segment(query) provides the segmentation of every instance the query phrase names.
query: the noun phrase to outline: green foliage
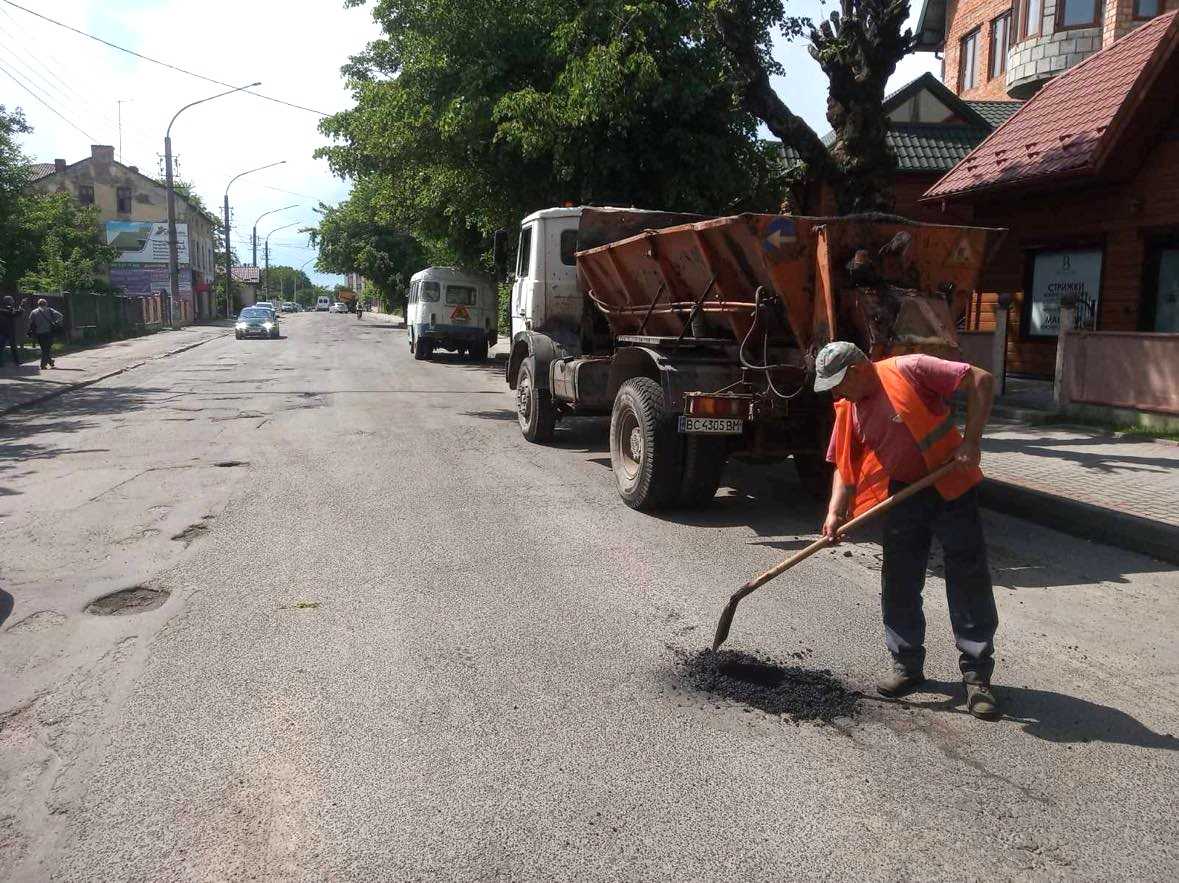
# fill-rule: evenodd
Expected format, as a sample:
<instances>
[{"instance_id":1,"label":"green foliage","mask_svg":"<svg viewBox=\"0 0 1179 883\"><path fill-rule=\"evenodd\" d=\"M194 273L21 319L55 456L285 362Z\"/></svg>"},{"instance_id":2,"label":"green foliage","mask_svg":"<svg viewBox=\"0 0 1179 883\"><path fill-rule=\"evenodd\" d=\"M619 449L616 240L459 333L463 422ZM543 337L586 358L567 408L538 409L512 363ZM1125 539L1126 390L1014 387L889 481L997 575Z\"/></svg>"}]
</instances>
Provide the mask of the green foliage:
<instances>
[{"instance_id":1,"label":"green foliage","mask_svg":"<svg viewBox=\"0 0 1179 883\"><path fill-rule=\"evenodd\" d=\"M293 300L297 289L301 293L314 287L312 281L303 271L287 266L280 266L272 265L266 272L266 289L273 298L284 300Z\"/></svg>"},{"instance_id":2,"label":"green foliage","mask_svg":"<svg viewBox=\"0 0 1179 883\"><path fill-rule=\"evenodd\" d=\"M370 189L365 201L378 203L391 229L412 233L432 261L488 270L490 237L496 229L513 227L530 211L564 203L626 205L707 213L776 209L783 193L772 163L773 147L758 142L754 115L742 109L706 6L694 0L399 0L377 0L373 14L385 32L346 68L356 105L323 121L322 130L339 142L320 151L335 171Z\"/></svg>"},{"instance_id":3,"label":"green foliage","mask_svg":"<svg viewBox=\"0 0 1179 883\"><path fill-rule=\"evenodd\" d=\"M97 207L82 207L63 191L44 195L26 190L29 181L28 162L16 141L16 136L30 131L19 110L8 112L0 105L0 255L4 256L0 271L0 288L11 290L17 287L24 291L110 291L109 285L101 278L102 267L114 259L116 253L100 235L99 214Z\"/></svg>"},{"instance_id":4,"label":"green foliage","mask_svg":"<svg viewBox=\"0 0 1179 883\"><path fill-rule=\"evenodd\" d=\"M321 205L317 210L321 218L318 227L307 229L311 243L319 249L316 268L322 272L337 273L357 272L366 277L376 288L385 310L404 302L410 276L429 265L427 250L411 235L398 229L394 204L381 186L383 179L370 177L356 182L349 199L336 206Z\"/></svg>"}]
</instances>

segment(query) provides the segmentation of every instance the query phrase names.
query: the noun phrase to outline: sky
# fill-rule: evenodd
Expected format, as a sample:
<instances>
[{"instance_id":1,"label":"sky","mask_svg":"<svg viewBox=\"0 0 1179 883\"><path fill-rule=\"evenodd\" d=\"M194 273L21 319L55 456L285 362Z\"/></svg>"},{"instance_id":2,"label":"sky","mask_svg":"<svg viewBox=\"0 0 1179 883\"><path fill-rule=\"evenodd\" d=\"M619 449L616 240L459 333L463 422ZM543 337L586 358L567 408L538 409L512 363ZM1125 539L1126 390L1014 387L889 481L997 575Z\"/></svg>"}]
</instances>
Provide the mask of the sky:
<instances>
[{"instance_id":1,"label":"sky","mask_svg":"<svg viewBox=\"0 0 1179 883\"><path fill-rule=\"evenodd\" d=\"M334 113L352 103L338 69L379 32L367 7L345 8L342 0L18 0L20 5L137 52L233 85L262 81L255 91L325 113ZM0 0L0 65L22 81L32 94L0 70L0 104L22 107L35 132L22 141L32 161L49 162L58 157L72 163L89 155L91 143L120 145L119 112L123 162L162 178L163 136L172 114L185 104L217 93L224 88L153 64L105 46L37 18ZM236 173L284 159L286 164L240 178L230 189L233 243L240 260L250 262L249 233L261 214L295 204L260 221L259 239L271 232L271 263L298 267L315 257L299 228L316 224L315 205L344 200L350 186L311 154L327 140L316 130L320 115L239 93L186 110L173 125L172 140L178 175L193 183L208 207L220 217L225 186ZM773 82L785 102L821 135L830 129L825 120L826 80L803 44L776 40L775 53L788 72ZM938 72L935 57L926 53L905 58L889 86L893 90L926 71ZM793 0L790 13L821 18L834 7L819 0ZM330 284L342 278L313 272L313 261L304 268L317 283Z\"/></svg>"}]
</instances>

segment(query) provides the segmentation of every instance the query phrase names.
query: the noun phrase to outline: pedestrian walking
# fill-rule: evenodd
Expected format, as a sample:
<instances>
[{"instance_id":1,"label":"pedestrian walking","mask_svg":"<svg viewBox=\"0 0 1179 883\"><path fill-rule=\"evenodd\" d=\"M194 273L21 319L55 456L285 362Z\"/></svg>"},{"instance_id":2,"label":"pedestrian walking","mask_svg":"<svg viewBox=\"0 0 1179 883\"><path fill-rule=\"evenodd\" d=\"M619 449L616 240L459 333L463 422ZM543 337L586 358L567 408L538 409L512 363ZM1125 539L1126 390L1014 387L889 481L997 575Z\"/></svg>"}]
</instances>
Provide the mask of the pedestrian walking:
<instances>
[{"instance_id":1,"label":"pedestrian walking","mask_svg":"<svg viewBox=\"0 0 1179 883\"><path fill-rule=\"evenodd\" d=\"M12 296L4 296L0 304L0 365L4 364L5 349L9 348L15 366L19 367L21 358L17 342L17 324L22 312Z\"/></svg>"},{"instance_id":2,"label":"pedestrian walking","mask_svg":"<svg viewBox=\"0 0 1179 883\"><path fill-rule=\"evenodd\" d=\"M46 299L42 298L37 301L37 307L29 315L28 327L37 340L40 347L42 369L55 367L55 363L52 357L52 341L54 333L63 324L64 318L61 313L49 306Z\"/></svg>"},{"instance_id":3,"label":"pedestrian walking","mask_svg":"<svg viewBox=\"0 0 1179 883\"><path fill-rule=\"evenodd\" d=\"M892 672L877 684L878 693L890 697L905 695L924 682L925 630L922 595L932 539L935 535L943 548L948 605L969 712L985 720L998 716L999 706L991 688L995 636L998 620L978 504L980 440L993 403L993 376L980 368L923 355L904 355L874 363L854 344L836 341L822 348L816 360L816 392L831 391L836 399L836 417L827 457L835 466L831 498L822 534L834 539L847 520L953 459L961 465L933 485L885 513L881 600L886 646L893 659ZM948 399L957 388L967 392L965 438L956 428Z\"/></svg>"}]
</instances>

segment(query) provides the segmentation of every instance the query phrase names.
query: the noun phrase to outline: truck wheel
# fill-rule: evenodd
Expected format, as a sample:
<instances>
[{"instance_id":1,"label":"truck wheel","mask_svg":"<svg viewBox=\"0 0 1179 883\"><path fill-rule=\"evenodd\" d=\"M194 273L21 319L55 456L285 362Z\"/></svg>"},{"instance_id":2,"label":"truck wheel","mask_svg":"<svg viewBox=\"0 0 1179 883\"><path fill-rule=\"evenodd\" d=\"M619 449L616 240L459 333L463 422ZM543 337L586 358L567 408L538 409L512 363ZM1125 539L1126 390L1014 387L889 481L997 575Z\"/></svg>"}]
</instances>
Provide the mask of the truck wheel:
<instances>
[{"instance_id":1,"label":"truck wheel","mask_svg":"<svg viewBox=\"0 0 1179 883\"><path fill-rule=\"evenodd\" d=\"M482 341L475 345L471 352L472 359L479 362L486 361L488 357L489 346L485 338Z\"/></svg>"},{"instance_id":2,"label":"truck wheel","mask_svg":"<svg viewBox=\"0 0 1179 883\"><path fill-rule=\"evenodd\" d=\"M834 467L821 456L814 454L796 454L792 456L801 485L811 496L820 501L825 501L830 497Z\"/></svg>"},{"instance_id":3,"label":"truck wheel","mask_svg":"<svg viewBox=\"0 0 1179 883\"><path fill-rule=\"evenodd\" d=\"M419 337L414 339L413 349L415 360L427 360L431 357L432 351L432 345L430 340Z\"/></svg>"},{"instance_id":4,"label":"truck wheel","mask_svg":"<svg viewBox=\"0 0 1179 883\"><path fill-rule=\"evenodd\" d=\"M714 498L722 477L728 454L727 439L695 435L689 435L685 438L683 468L679 492L678 503L683 506L692 507L701 506Z\"/></svg>"},{"instance_id":5,"label":"truck wheel","mask_svg":"<svg viewBox=\"0 0 1179 883\"><path fill-rule=\"evenodd\" d=\"M666 410L662 388L657 382L645 377L636 377L623 383L614 402L610 430L611 461L621 498L632 508L649 511L675 503L680 483L680 441L671 418Z\"/></svg>"},{"instance_id":6,"label":"truck wheel","mask_svg":"<svg viewBox=\"0 0 1179 883\"><path fill-rule=\"evenodd\" d=\"M516 396L518 421L523 435L529 441L535 443L546 443L553 438L556 420L556 413L549 390L537 388L536 379L536 366L534 357L528 357L521 364L517 380Z\"/></svg>"}]
</instances>

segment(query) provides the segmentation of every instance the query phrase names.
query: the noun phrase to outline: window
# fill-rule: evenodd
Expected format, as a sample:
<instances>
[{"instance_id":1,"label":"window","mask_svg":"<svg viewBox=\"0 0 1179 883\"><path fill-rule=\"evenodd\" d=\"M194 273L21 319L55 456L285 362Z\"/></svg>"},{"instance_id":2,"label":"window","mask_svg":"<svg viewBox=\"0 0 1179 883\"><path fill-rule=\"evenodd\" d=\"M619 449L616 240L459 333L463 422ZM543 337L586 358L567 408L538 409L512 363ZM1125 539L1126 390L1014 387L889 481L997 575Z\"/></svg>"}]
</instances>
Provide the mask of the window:
<instances>
[{"instance_id":1,"label":"window","mask_svg":"<svg viewBox=\"0 0 1179 883\"><path fill-rule=\"evenodd\" d=\"M1144 20L1152 18L1160 14L1163 10L1164 4L1163 0L1134 0L1133 7L1133 18L1137 20Z\"/></svg>"},{"instance_id":2,"label":"window","mask_svg":"<svg viewBox=\"0 0 1179 883\"><path fill-rule=\"evenodd\" d=\"M454 285L448 284L446 287L446 294L445 303L449 305L457 305L474 306L476 303L476 289L472 286Z\"/></svg>"},{"instance_id":3,"label":"window","mask_svg":"<svg viewBox=\"0 0 1179 883\"><path fill-rule=\"evenodd\" d=\"M1095 26L1100 20L1100 6L1097 0L1058 0L1057 13L1057 29L1066 29Z\"/></svg>"},{"instance_id":4,"label":"window","mask_svg":"<svg viewBox=\"0 0 1179 883\"><path fill-rule=\"evenodd\" d=\"M421 283L420 292L421 300L425 302L438 302L440 299L440 283L427 281Z\"/></svg>"},{"instance_id":5,"label":"window","mask_svg":"<svg viewBox=\"0 0 1179 883\"><path fill-rule=\"evenodd\" d=\"M1153 314L1148 329L1157 332L1174 333L1179 332L1179 245L1156 249L1152 262L1157 268L1154 280Z\"/></svg>"},{"instance_id":6,"label":"window","mask_svg":"<svg viewBox=\"0 0 1179 883\"><path fill-rule=\"evenodd\" d=\"M567 266L574 266L576 262L575 255L577 248L577 229L569 229L562 232L560 236L560 258L562 263Z\"/></svg>"},{"instance_id":7,"label":"window","mask_svg":"<svg viewBox=\"0 0 1179 883\"><path fill-rule=\"evenodd\" d=\"M520 278L527 278L530 267L532 231L532 226L522 229L519 243L517 268L516 275Z\"/></svg>"},{"instance_id":8,"label":"window","mask_svg":"<svg viewBox=\"0 0 1179 883\"><path fill-rule=\"evenodd\" d=\"M960 40L958 85L960 93L973 88L977 85L977 50L979 31L977 28Z\"/></svg>"},{"instance_id":9,"label":"window","mask_svg":"<svg viewBox=\"0 0 1179 883\"><path fill-rule=\"evenodd\" d=\"M1042 0L1017 0L1013 6L1014 19L1012 27L1014 42L1040 34L1042 13Z\"/></svg>"},{"instance_id":10,"label":"window","mask_svg":"<svg viewBox=\"0 0 1179 883\"><path fill-rule=\"evenodd\" d=\"M993 20L991 24L990 54L989 65L989 79L993 79L1003 74L1006 69L1006 61L1009 47L1011 14L1007 13Z\"/></svg>"},{"instance_id":11,"label":"window","mask_svg":"<svg viewBox=\"0 0 1179 883\"><path fill-rule=\"evenodd\" d=\"M1074 328L1092 330L1096 328L1096 318L1101 286L1103 251L1098 248L1042 251L1032 254L1030 287L1025 314L1025 334L1035 337L1057 337L1059 332L1061 298L1068 295L1075 300Z\"/></svg>"},{"instance_id":12,"label":"window","mask_svg":"<svg viewBox=\"0 0 1179 883\"><path fill-rule=\"evenodd\" d=\"M132 192L130 187L119 187L117 190L117 211L120 213L130 213L132 209Z\"/></svg>"},{"instance_id":13,"label":"window","mask_svg":"<svg viewBox=\"0 0 1179 883\"><path fill-rule=\"evenodd\" d=\"M80 204L84 206L94 205L95 199L93 186L87 185L79 185L78 190L78 199Z\"/></svg>"}]
</instances>

